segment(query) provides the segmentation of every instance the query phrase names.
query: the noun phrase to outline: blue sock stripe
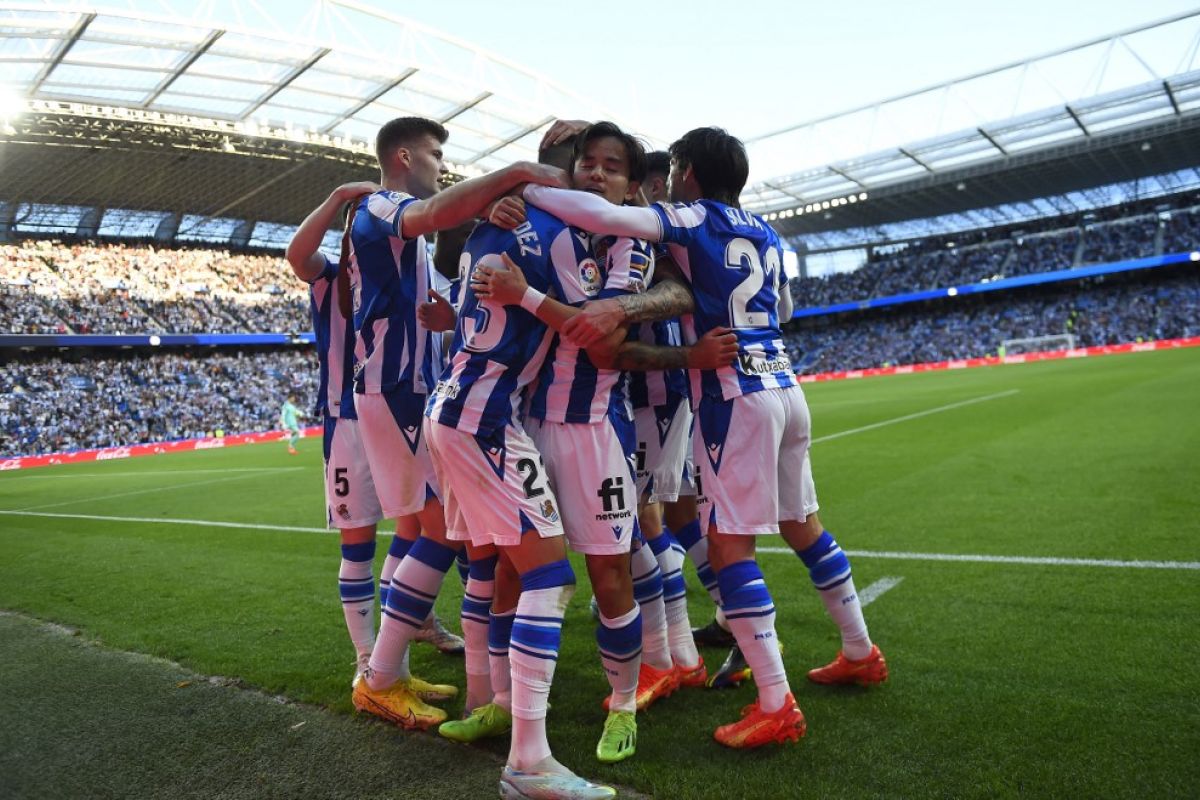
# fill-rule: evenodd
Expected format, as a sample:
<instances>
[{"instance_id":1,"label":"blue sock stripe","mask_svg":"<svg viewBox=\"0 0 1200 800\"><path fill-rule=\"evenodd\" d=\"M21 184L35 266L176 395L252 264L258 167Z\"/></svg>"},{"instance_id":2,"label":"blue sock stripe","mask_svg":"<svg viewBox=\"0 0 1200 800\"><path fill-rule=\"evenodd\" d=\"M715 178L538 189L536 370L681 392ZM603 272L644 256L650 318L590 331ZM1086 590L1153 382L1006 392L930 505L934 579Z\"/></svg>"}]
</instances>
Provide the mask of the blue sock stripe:
<instances>
[{"instance_id":1,"label":"blue sock stripe","mask_svg":"<svg viewBox=\"0 0 1200 800\"><path fill-rule=\"evenodd\" d=\"M723 596L727 596L742 586L755 581L761 581L763 576L757 563L752 560L733 562L717 572L717 580Z\"/></svg>"},{"instance_id":2,"label":"blue sock stripe","mask_svg":"<svg viewBox=\"0 0 1200 800\"><path fill-rule=\"evenodd\" d=\"M663 584L663 592L665 599L669 602L686 596L686 584L681 571L675 571L664 577Z\"/></svg>"},{"instance_id":3,"label":"blue sock stripe","mask_svg":"<svg viewBox=\"0 0 1200 800\"><path fill-rule=\"evenodd\" d=\"M391 592L395 592L398 590L418 599L426 599L430 602L436 601L436 593L430 593L404 583L398 580L394 577L391 583Z\"/></svg>"},{"instance_id":4,"label":"blue sock stripe","mask_svg":"<svg viewBox=\"0 0 1200 800\"><path fill-rule=\"evenodd\" d=\"M383 614L396 621L406 624L415 629L422 627L424 620L424 616L419 620L415 621L407 617L395 612L389 608L383 608Z\"/></svg>"},{"instance_id":5,"label":"blue sock stripe","mask_svg":"<svg viewBox=\"0 0 1200 800\"><path fill-rule=\"evenodd\" d=\"M673 532L675 540L687 550L691 550L699 541L702 537L702 530L698 519L691 521L678 530Z\"/></svg>"},{"instance_id":6,"label":"blue sock stripe","mask_svg":"<svg viewBox=\"0 0 1200 800\"><path fill-rule=\"evenodd\" d=\"M422 625L433 606L433 601L412 595L394 585L388 595L386 609L390 612L389 616L400 615L416 621L418 625Z\"/></svg>"},{"instance_id":7,"label":"blue sock stripe","mask_svg":"<svg viewBox=\"0 0 1200 800\"><path fill-rule=\"evenodd\" d=\"M477 600L464 597L461 606L461 615L476 619L488 624L489 618L490 600Z\"/></svg>"},{"instance_id":8,"label":"blue sock stripe","mask_svg":"<svg viewBox=\"0 0 1200 800\"><path fill-rule=\"evenodd\" d=\"M341 547L342 558L347 561L354 562L362 562L373 561L376 550L376 542L372 539L371 541L355 544L342 544Z\"/></svg>"},{"instance_id":9,"label":"blue sock stripe","mask_svg":"<svg viewBox=\"0 0 1200 800\"><path fill-rule=\"evenodd\" d=\"M806 566L811 569L820 559L837 546L836 542L832 536L828 531L823 531L817 541L804 550L796 551L798 556Z\"/></svg>"},{"instance_id":10,"label":"blue sock stripe","mask_svg":"<svg viewBox=\"0 0 1200 800\"><path fill-rule=\"evenodd\" d=\"M392 540L389 547L388 555L401 559L408 553L413 543L409 540L395 534Z\"/></svg>"},{"instance_id":11,"label":"blue sock stripe","mask_svg":"<svg viewBox=\"0 0 1200 800\"><path fill-rule=\"evenodd\" d=\"M633 591L635 599L639 604L650 601L657 597L662 595L664 590L664 584L660 570L655 569L648 577L640 581L634 581Z\"/></svg>"},{"instance_id":12,"label":"blue sock stripe","mask_svg":"<svg viewBox=\"0 0 1200 800\"><path fill-rule=\"evenodd\" d=\"M498 562L498 556L493 556L489 558L474 560L470 562L469 571L469 577L481 581L490 581L494 580L496 567Z\"/></svg>"},{"instance_id":13,"label":"blue sock stripe","mask_svg":"<svg viewBox=\"0 0 1200 800\"><path fill-rule=\"evenodd\" d=\"M753 561L741 561L727 566L721 570L717 577L725 611L728 616L740 610L750 611L763 609L774 604L757 563Z\"/></svg>"},{"instance_id":14,"label":"blue sock stripe","mask_svg":"<svg viewBox=\"0 0 1200 800\"><path fill-rule=\"evenodd\" d=\"M839 580L843 580L850 575L850 565L846 555L839 550L808 569L813 584L820 588Z\"/></svg>"},{"instance_id":15,"label":"blue sock stripe","mask_svg":"<svg viewBox=\"0 0 1200 800\"><path fill-rule=\"evenodd\" d=\"M564 559L543 565L528 571L520 576L520 580L523 591L553 588L575 584L575 576L568 561Z\"/></svg>"},{"instance_id":16,"label":"blue sock stripe","mask_svg":"<svg viewBox=\"0 0 1200 800\"><path fill-rule=\"evenodd\" d=\"M423 536L413 544L407 555L408 558L412 558L444 574L454 564L459 550Z\"/></svg>"},{"instance_id":17,"label":"blue sock stripe","mask_svg":"<svg viewBox=\"0 0 1200 800\"><path fill-rule=\"evenodd\" d=\"M642 655L642 648L639 646L635 652L628 654L618 655L608 652L603 649L599 650L603 659L619 663L627 663L637 658Z\"/></svg>"},{"instance_id":18,"label":"blue sock stripe","mask_svg":"<svg viewBox=\"0 0 1200 800\"><path fill-rule=\"evenodd\" d=\"M717 586L718 583L715 571L709 565L707 561L697 569L697 576L706 589L710 590Z\"/></svg>"},{"instance_id":19,"label":"blue sock stripe","mask_svg":"<svg viewBox=\"0 0 1200 800\"><path fill-rule=\"evenodd\" d=\"M464 592L464 600L468 599L475 602L481 602L486 604L490 614L490 610L492 599L492 594L485 595L481 595L468 592Z\"/></svg>"},{"instance_id":20,"label":"blue sock stripe","mask_svg":"<svg viewBox=\"0 0 1200 800\"><path fill-rule=\"evenodd\" d=\"M521 645L527 648L548 651L558 651L561 641L561 627L551 627L527 625L518 620L514 625L511 633L510 646L515 647Z\"/></svg>"},{"instance_id":21,"label":"blue sock stripe","mask_svg":"<svg viewBox=\"0 0 1200 800\"><path fill-rule=\"evenodd\" d=\"M852 574L848 571L843 575L828 583L814 586L819 591L823 591L834 588L852 579Z\"/></svg>"},{"instance_id":22,"label":"blue sock stripe","mask_svg":"<svg viewBox=\"0 0 1200 800\"><path fill-rule=\"evenodd\" d=\"M761 609L750 611L743 611L736 613L725 612L725 616L727 620L747 618L754 618L768 616L777 612L773 605L766 609Z\"/></svg>"},{"instance_id":23,"label":"blue sock stripe","mask_svg":"<svg viewBox=\"0 0 1200 800\"><path fill-rule=\"evenodd\" d=\"M339 583L339 595L343 601L373 600L375 595L374 587L373 583L361 584L353 584Z\"/></svg>"},{"instance_id":24,"label":"blue sock stripe","mask_svg":"<svg viewBox=\"0 0 1200 800\"><path fill-rule=\"evenodd\" d=\"M602 622L595 630L595 637L601 652L618 661L627 660L641 650L642 640L642 616L639 612L631 622L621 627L611 628Z\"/></svg>"},{"instance_id":25,"label":"blue sock stripe","mask_svg":"<svg viewBox=\"0 0 1200 800\"><path fill-rule=\"evenodd\" d=\"M489 614L488 645L490 650L499 650L507 653L513 625L515 621L515 614L507 614L501 615Z\"/></svg>"},{"instance_id":26,"label":"blue sock stripe","mask_svg":"<svg viewBox=\"0 0 1200 800\"><path fill-rule=\"evenodd\" d=\"M647 540L652 552L658 556L670 549L674 541L668 528L664 527L660 536L656 538Z\"/></svg>"},{"instance_id":27,"label":"blue sock stripe","mask_svg":"<svg viewBox=\"0 0 1200 800\"><path fill-rule=\"evenodd\" d=\"M556 662L558 655L556 649L553 653L547 652L542 652L531 650L513 643L510 648L528 656Z\"/></svg>"}]
</instances>

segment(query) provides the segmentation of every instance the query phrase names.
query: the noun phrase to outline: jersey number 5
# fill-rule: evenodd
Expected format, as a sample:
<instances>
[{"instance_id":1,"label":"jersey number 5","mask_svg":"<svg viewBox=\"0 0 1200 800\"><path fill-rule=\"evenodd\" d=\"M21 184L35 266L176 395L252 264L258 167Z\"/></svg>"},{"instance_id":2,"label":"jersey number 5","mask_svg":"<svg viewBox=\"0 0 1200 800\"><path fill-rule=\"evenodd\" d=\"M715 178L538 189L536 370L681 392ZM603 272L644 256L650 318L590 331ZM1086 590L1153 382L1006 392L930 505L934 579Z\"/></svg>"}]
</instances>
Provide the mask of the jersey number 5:
<instances>
[{"instance_id":1,"label":"jersey number 5","mask_svg":"<svg viewBox=\"0 0 1200 800\"><path fill-rule=\"evenodd\" d=\"M503 306L488 300L476 298L477 305L470 315L463 319L463 347L469 351L481 353L491 351L500 342L506 327L507 315ZM504 265L498 256L483 256L475 267L487 265L504 270ZM463 252L460 262L460 275L469 276L473 273L470 263L470 253Z\"/></svg>"}]
</instances>

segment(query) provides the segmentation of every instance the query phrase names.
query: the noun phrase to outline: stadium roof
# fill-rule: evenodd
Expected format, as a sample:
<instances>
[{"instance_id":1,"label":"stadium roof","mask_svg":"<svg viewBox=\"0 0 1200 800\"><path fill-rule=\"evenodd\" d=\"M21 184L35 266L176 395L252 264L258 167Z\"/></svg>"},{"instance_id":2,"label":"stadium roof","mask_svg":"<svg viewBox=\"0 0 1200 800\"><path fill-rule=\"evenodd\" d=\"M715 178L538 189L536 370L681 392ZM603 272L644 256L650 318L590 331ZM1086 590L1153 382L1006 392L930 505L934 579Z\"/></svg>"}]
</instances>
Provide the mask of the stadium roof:
<instances>
[{"instance_id":1,"label":"stadium roof","mask_svg":"<svg viewBox=\"0 0 1200 800\"><path fill-rule=\"evenodd\" d=\"M613 118L556 83L456 38L352 0L312 0L296 5L284 23L258 0L20 3L0 1L0 228L23 220L34 230L58 214L63 230L186 238L211 229L236 243L276 245L340 181L377 177L369 141L383 121L409 113L440 119L452 131L446 155L461 176L533 156L543 128L555 117ZM889 238L886 226L962 216L983 208L988 224L1005 224L1006 209L1041 198L1200 167L1200 10L751 139L748 145L755 170L787 168L794 171L750 186L742 200L793 240L842 231L841 240L811 245L840 247Z\"/></svg>"},{"instance_id":2,"label":"stadium roof","mask_svg":"<svg viewBox=\"0 0 1200 800\"><path fill-rule=\"evenodd\" d=\"M418 115L438 120L451 132L445 154L461 173L490 170L513 161L535 157L541 130L555 118L611 118L602 110L545 77L466 42L355 0L322 0L289 4L281 21L279 5L270 10L254 0L162 1L158 2L4 3L0 6L0 61L9 100L63 101L193 116L239 124L245 129L279 127L331 143L370 142L381 124L397 116Z\"/></svg>"},{"instance_id":3,"label":"stadium roof","mask_svg":"<svg viewBox=\"0 0 1200 800\"><path fill-rule=\"evenodd\" d=\"M787 234L869 225L981 207L1165 172L1200 163L1192 128L1200 111L1200 11L1194 11L844 112L748 139L752 162L770 168L798 164L803 168L754 183L742 196L744 206L767 215ZM1131 157L1112 145L1135 130L1136 151L1153 155ZM1045 162L1074 161L1074 174L1043 171ZM930 189L947 184L951 191L930 194ZM882 203L887 197L904 199L900 202ZM993 186L980 178L993 175Z\"/></svg>"}]
</instances>

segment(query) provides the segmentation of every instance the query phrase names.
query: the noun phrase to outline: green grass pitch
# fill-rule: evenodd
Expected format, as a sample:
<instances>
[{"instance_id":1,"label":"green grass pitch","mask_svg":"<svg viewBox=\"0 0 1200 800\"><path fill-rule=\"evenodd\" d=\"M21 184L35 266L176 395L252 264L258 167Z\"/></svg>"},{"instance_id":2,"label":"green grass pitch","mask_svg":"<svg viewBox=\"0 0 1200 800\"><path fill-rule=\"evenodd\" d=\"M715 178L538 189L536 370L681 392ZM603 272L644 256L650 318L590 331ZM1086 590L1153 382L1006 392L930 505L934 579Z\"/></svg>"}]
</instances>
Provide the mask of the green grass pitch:
<instances>
[{"instance_id":1,"label":"green grass pitch","mask_svg":"<svg viewBox=\"0 0 1200 800\"><path fill-rule=\"evenodd\" d=\"M748 753L724 751L710 735L754 697L752 689L682 691L640 716L638 754L623 764L604 767L593 758L605 688L588 615L586 573L576 561L579 589L568 613L548 724L558 759L589 777L657 798L998 797L1192 797L1200 783L1200 635L1200 347L1182 350L806 385L814 422L813 461L823 521L850 553L858 589L895 583L865 609L871 632L888 657L893 679L871 690L817 687L803 672L834 657L839 640L797 558L777 551L759 555L776 603L789 676L810 728L800 745ZM294 458L278 443L0 474L0 610L0 699L0 797L492 797L507 744L464 747L350 716L349 689L353 656L336 598L337 538L322 532L320 442L309 438ZM463 684L462 662L416 647L413 669L424 676ZM461 586L452 572L437 606L455 628ZM711 605L688 567L692 622L707 621ZM77 638L48 633L41 621L77 629ZM928 554L1029 558L936 560ZM707 650L710 668L725 654Z\"/></svg>"}]
</instances>

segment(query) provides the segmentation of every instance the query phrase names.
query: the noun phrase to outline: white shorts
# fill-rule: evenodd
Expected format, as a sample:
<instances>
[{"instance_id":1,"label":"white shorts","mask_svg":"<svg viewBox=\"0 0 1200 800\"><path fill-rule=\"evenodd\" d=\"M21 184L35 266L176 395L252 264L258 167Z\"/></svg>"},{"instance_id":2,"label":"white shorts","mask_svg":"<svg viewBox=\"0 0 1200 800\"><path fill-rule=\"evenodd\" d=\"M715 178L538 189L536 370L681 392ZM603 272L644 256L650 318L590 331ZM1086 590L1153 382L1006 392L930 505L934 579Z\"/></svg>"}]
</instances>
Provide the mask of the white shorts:
<instances>
[{"instance_id":1,"label":"white shorts","mask_svg":"<svg viewBox=\"0 0 1200 800\"><path fill-rule=\"evenodd\" d=\"M389 518L414 514L422 510L428 499L438 497L437 481L422 430L425 396L399 390L387 393L355 394L355 404L361 439L383 512Z\"/></svg>"},{"instance_id":2,"label":"white shorts","mask_svg":"<svg viewBox=\"0 0 1200 800\"><path fill-rule=\"evenodd\" d=\"M521 428L510 425L488 437L477 436L426 418L425 434L444 495L448 539L482 545L514 546L520 544L523 531L534 530L543 538L562 536L564 532L557 499L551 487L541 457L530 438Z\"/></svg>"},{"instance_id":3,"label":"white shorts","mask_svg":"<svg viewBox=\"0 0 1200 800\"><path fill-rule=\"evenodd\" d=\"M806 499L804 486L811 422L803 391L798 387L763 390L724 401L705 397L698 407L694 452L704 509L701 520L706 531L709 522L714 522L721 533L757 535L778 532L780 520L803 521L816 507L815 486ZM812 487L810 468L807 483Z\"/></svg>"},{"instance_id":4,"label":"white shorts","mask_svg":"<svg viewBox=\"0 0 1200 800\"><path fill-rule=\"evenodd\" d=\"M528 431L545 460L551 483L559 500L567 540L572 549L583 554L611 555L629 552L637 520L637 485L634 464L635 430L632 422L610 415L610 419L597 423L560 423L528 419Z\"/></svg>"},{"instance_id":5,"label":"white shorts","mask_svg":"<svg viewBox=\"0 0 1200 800\"><path fill-rule=\"evenodd\" d=\"M334 529L345 529L373 526L384 517L363 449L357 420L334 417L325 414L323 418L325 471L325 493L327 504L327 527Z\"/></svg>"},{"instance_id":6,"label":"white shorts","mask_svg":"<svg viewBox=\"0 0 1200 800\"><path fill-rule=\"evenodd\" d=\"M672 502L678 499L687 467L687 459L693 415L685 399L677 396L665 405L635 409L634 414L637 438L637 483L639 496L648 496L648 502Z\"/></svg>"}]
</instances>

